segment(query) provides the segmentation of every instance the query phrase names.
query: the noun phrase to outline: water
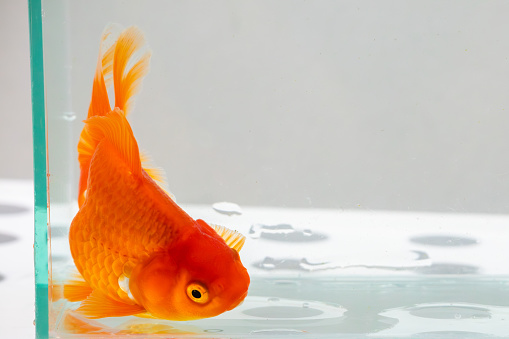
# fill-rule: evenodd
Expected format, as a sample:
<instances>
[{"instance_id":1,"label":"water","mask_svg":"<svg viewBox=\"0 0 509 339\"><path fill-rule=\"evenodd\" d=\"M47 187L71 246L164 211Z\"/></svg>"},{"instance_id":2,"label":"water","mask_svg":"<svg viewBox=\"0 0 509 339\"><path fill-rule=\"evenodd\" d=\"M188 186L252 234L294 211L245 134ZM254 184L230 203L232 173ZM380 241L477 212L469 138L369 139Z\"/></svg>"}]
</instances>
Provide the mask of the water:
<instances>
[{"instance_id":1,"label":"water","mask_svg":"<svg viewBox=\"0 0 509 339\"><path fill-rule=\"evenodd\" d=\"M423 338L446 335L453 338L483 336L504 337L509 317L509 283L506 265L500 261L488 263L482 259L495 253L506 253L505 242L499 239L498 230L509 221L506 217L468 216L379 212L368 215L358 212L320 211L242 207L243 214L235 217L218 213L207 205L183 205L192 216L237 229L245 235L256 229L256 236L248 238L241 252L242 259L250 273L252 281L247 298L239 307L214 318L182 322L129 317L88 320L72 312L80 305L59 301L53 304L55 319L52 329L54 335L64 336L75 332L84 335L99 334L134 335L146 333L156 336L187 334L199 337L273 337L296 335L312 338L321 337L380 337ZM316 226L310 233L323 235L310 242L289 240L285 237L263 237L262 233L288 235L301 232L310 220L316 220L318 225L328 225L330 220L355 225L354 229L337 230ZM72 269L72 260L67 252L67 238L63 235L54 238L54 267L59 267L56 277ZM390 228L400 236L396 240L381 224L391 224ZM477 232L477 225L482 220L485 225L482 232ZM446 235L440 230L443 223L449 224ZM366 246L360 252L355 244L361 243L361 238ZM418 228L417 223L424 223L426 228ZM320 251L316 250L315 244L320 244ZM367 240L365 234L372 234Z\"/></svg>"},{"instance_id":2,"label":"water","mask_svg":"<svg viewBox=\"0 0 509 339\"><path fill-rule=\"evenodd\" d=\"M36 186L38 335L42 339L49 328L52 337L150 336L243 337L301 336L305 337L468 338L501 337L507 334L509 266L501 258L509 258L509 163L505 155L509 144L509 85L507 1L442 2L437 0L408 2L224 0L187 2L150 0L74 1L46 1L42 9L44 59L34 63L44 74L43 104L35 122ZM48 299L46 282L64 281L73 268L68 241L69 226L77 210L78 161L76 147L87 112L101 31L111 22L140 26L153 53L150 70L129 117L137 142L166 173L169 189L191 217L237 230L248 238L240 254L253 280L246 300L240 307L215 318L188 322L175 322L132 317L89 320L72 312L79 305ZM50 236L49 262L45 251L46 235ZM44 312L49 307L49 324Z\"/></svg>"},{"instance_id":3,"label":"water","mask_svg":"<svg viewBox=\"0 0 509 339\"><path fill-rule=\"evenodd\" d=\"M507 334L507 322L509 315L509 299L501 300L499 296L509 293L509 284L478 279L444 279L438 280L420 280L410 279L397 281L376 279L372 280L317 280L301 279L292 284L279 284L273 279L258 280L253 282L248 297L241 306L216 318L185 322L158 321L131 317L88 321L95 324L94 331L107 331L115 333L123 333L142 328L149 333L159 332L167 334L188 332L200 337L247 337L263 335L273 337L295 334L308 338L325 337L392 337L417 338L455 332L458 338L464 338L471 335L503 337ZM67 326L63 319L58 328Z\"/></svg>"}]
</instances>

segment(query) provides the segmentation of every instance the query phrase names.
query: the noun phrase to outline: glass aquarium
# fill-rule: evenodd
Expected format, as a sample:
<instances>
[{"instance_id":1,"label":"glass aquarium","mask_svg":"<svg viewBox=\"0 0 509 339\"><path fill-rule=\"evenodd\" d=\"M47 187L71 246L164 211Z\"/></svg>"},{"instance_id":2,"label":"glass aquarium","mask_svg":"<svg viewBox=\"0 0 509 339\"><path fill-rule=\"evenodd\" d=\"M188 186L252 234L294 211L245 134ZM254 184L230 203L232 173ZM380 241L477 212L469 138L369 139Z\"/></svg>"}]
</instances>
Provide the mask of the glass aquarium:
<instances>
[{"instance_id":1,"label":"glass aquarium","mask_svg":"<svg viewBox=\"0 0 509 339\"><path fill-rule=\"evenodd\" d=\"M468 338L503 337L509 334L509 160L509 26L507 1L388 1L220 0L209 1L65 0L30 0L35 177L36 330L38 338L175 338L237 338L293 336L312 338ZM77 272L70 248L69 229L78 209L80 170L77 145L87 119L103 30L113 24L140 28L151 52L150 68L133 100L127 117L139 147L166 173L167 186L179 206L193 218L236 230L247 238L239 255L251 278L247 296L240 305L216 316L182 321L135 315L89 318L78 310L82 302L62 298L56 291Z\"/></svg>"}]
</instances>

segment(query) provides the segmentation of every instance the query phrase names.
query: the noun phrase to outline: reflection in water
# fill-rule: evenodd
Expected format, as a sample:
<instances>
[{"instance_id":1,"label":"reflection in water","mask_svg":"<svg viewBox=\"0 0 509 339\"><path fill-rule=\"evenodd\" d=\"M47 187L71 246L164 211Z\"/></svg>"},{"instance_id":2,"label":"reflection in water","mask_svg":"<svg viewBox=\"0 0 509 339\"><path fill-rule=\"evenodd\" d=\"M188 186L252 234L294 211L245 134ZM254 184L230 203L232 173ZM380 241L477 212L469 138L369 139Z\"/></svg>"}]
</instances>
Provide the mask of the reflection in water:
<instances>
[{"instance_id":1,"label":"reflection in water","mask_svg":"<svg viewBox=\"0 0 509 339\"><path fill-rule=\"evenodd\" d=\"M414 334L411 338L480 338L498 336L506 337L508 333L507 328L507 321L509 314L506 307L465 303L426 303L420 304L410 307L404 307L391 309L381 312L381 315L392 317L400 321L394 328L379 332L387 336L401 333Z\"/></svg>"},{"instance_id":2,"label":"reflection in water","mask_svg":"<svg viewBox=\"0 0 509 339\"><path fill-rule=\"evenodd\" d=\"M220 202L212 204L212 207L215 211L221 214L232 215L241 215L242 213L240 206L234 203L228 202Z\"/></svg>"},{"instance_id":3,"label":"reflection in water","mask_svg":"<svg viewBox=\"0 0 509 339\"><path fill-rule=\"evenodd\" d=\"M451 247L468 246L478 244L478 242L476 239L467 237L459 236L430 235L428 236L420 236L412 237L409 241L419 244L432 246L447 247Z\"/></svg>"},{"instance_id":4,"label":"reflection in water","mask_svg":"<svg viewBox=\"0 0 509 339\"><path fill-rule=\"evenodd\" d=\"M268 321L295 320L297 323L303 320L320 319L338 319L342 317L346 311L346 309L336 304L326 303L314 301L306 301L289 299L272 297L267 298L259 297L248 297L247 301L237 309L232 312L240 312L240 318L245 319L263 319Z\"/></svg>"},{"instance_id":5,"label":"reflection in water","mask_svg":"<svg viewBox=\"0 0 509 339\"><path fill-rule=\"evenodd\" d=\"M290 336L295 335L304 334L307 332L302 330L291 329L277 328L279 329L274 329L254 330L249 334L266 336L270 338L276 336L286 335Z\"/></svg>"},{"instance_id":6,"label":"reflection in water","mask_svg":"<svg viewBox=\"0 0 509 339\"><path fill-rule=\"evenodd\" d=\"M432 265L423 267L419 267L415 268L415 273L426 274L452 274L456 275L475 274L479 274L479 267L471 265L458 264L450 263L433 263Z\"/></svg>"},{"instance_id":7,"label":"reflection in water","mask_svg":"<svg viewBox=\"0 0 509 339\"><path fill-rule=\"evenodd\" d=\"M27 212L30 210L27 208L22 206L6 204L0 204L0 214L14 214Z\"/></svg>"},{"instance_id":8,"label":"reflection in water","mask_svg":"<svg viewBox=\"0 0 509 339\"><path fill-rule=\"evenodd\" d=\"M290 318L294 319L299 318L306 318L320 315L324 312L317 309L309 308L309 303L306 307L277 306L270 306L254 308L246 310L243 313L251 316L263 318Z\"/></svg>"},{"instance_id":9,"label":"reflection in water","mask_svg":"<svg viewBox=\"0 0 509 339\"><path fill-rule=\"evenodd\" d=\"M438 339L436 338L445 339L470 339L491 338L495 338L491 335L476 332L456 331L434 331L432 332L425 332L416 334L413 338L418 339Z\"/></svg>"},{"instance_id":10,"label":"reflection in water","mask_svg":"<svg viewBox=\"0 0 509 339\"><path fill-rule=\"evenodd\" d=\"M110 334L118 332L116 331L110 331L109 328L105 326L99 322L91 319L86 318L81 315L69 310L64 313L63 320L61 325L66 332L74 334Z\"/></svg>"},{"instance_id":11,"label":"reflection in water","mask_svg":"<svg viewBox=\"0 0 509 339\"><path fill-rule=\"evenodd\" d=\"M71 310L66 310L63 318L62 327L67 333L76 334L112 335L151 334L172 334L185 335L194 334L202 332L200 329L183 324L182 328L179 328L166 324L154 322L149 322L143 319L133 319L116 326L111 327L93 319L89 319ZM161 322L165 322L163 319Z\"/></svg>"},{"instance_id":12,"label":"reflection in water","mask_svg":"<svg viewBox=\"0 0 509 339\"><path fill-rule=\"evenodd\" d=\"M191 335L197 333L179 329L169 325L164 324L150 323L137 323L135 322L131 324L128 323L121 326L122 330L120 330L119 334L174 334Z\"/></svg>"},{"instance_id":13,"label":"reflection in water","mask_svg":"<svg viewBox=\"0 0 509 339\"><path fill-rule=\"evenodd\" d=\"M267 225L260 224L256 224L251 226L249 233L250 237L254 239L260 238L265 239L286 242L310 242L319 241L327 239L327 235L319 233L313 233L310 229L305 229L302 231L295 230L291 225L287 224Z\"/></svg>"},{"instance_id":14,"label":"reflection in water","mask_svg":"<svg viewBox=\"0 0 509 339\"><path fill-rule=\"evenodd\" d=\"M454 305L440 305L436 306L432 305L433 306L421 306L408 309L410 314L418 317L434 319L491 319L491 313L488 309L481 307L474 306Z\"/></svg>"}]
</instances>

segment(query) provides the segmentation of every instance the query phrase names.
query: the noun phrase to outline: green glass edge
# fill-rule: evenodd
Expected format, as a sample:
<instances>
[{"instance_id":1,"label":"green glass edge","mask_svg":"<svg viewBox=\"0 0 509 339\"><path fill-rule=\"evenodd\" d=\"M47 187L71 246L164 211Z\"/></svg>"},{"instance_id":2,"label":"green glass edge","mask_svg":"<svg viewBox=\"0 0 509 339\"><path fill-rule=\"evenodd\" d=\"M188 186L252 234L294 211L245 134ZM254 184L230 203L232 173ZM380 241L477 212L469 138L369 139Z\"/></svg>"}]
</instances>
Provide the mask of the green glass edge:
<instances>
[{"instance_id":1,"label":"green glass edge","mask_svg":"<svg viewBox=\"0 0 509 339\"><path fill-rule=\"evenodd\" d=\"M45 107L44 84L42 15L41 0L28 0L29 16L30 46L31 76L32 110L33 136L34 176L34 255L35 281L35 319L36 338L49 338L49 320L48 283L48 228L47 223L48 217L47 200L47 169Z\"/></svg>"}]
</instances>

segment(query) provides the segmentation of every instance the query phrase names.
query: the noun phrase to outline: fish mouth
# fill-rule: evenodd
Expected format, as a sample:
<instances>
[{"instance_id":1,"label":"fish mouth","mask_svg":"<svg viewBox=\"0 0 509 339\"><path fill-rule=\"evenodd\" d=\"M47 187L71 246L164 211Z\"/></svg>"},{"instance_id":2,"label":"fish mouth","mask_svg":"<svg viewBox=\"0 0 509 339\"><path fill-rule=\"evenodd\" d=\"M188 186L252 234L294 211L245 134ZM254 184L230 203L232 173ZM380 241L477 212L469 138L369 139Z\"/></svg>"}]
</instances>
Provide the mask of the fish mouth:
<instances>
[{"instance_id":1,"label":"fish mouth","mask_svg":"<svg viewBox=\"0 0 509 339\"><path fill-rule=\"evenodd\" d=\"M235 308L241 304L242 304L247 295L248 292L246 291L233 303L232 304L230 308L227 309L230 310L231 310Z\"/></svg>"}]
</instances>

